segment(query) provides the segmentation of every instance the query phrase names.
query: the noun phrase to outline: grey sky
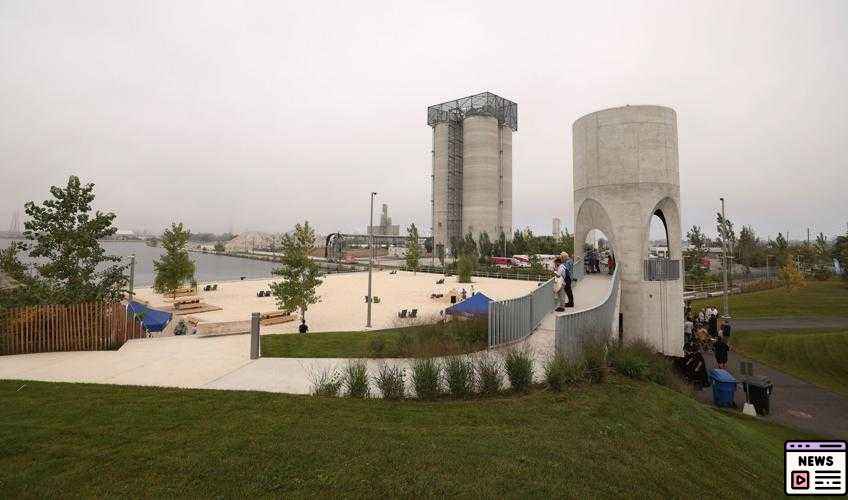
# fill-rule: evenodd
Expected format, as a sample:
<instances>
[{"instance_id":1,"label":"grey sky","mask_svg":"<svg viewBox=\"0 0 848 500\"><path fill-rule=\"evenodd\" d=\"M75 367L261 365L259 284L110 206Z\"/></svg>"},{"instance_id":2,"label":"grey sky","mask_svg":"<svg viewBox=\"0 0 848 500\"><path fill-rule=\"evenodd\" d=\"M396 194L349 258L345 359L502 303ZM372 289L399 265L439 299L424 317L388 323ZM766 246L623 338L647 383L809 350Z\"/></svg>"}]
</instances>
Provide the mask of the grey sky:
<instances>
[{"instance_id":1,"label":"grey sky","mask_svg":"<svg viewBox=\"0 0 848 500\"><path fill-rule=\"evenodd\" d=\"M723 194L735 224L753 224L763 236L787 230L797 239L809 224L814 232L843 233L848 219L848 64L848 1L785 2L549 2L354 2L80 2L0 1L0 230L27 199L44 200L50 187L73 173L97 184L98 207L117 212L119 227L158 230L173 220L182 220L195 231L288 230L296 220L309 219L320 231L365 229L369 191L376 190L397 224L415 222L429 235L431 130L426 126L426 106L488 89L519 103L519 130L514 139L514 225L549 234L554 215L573 229L571 123L585 113L626 104L662 104L677 109L684 223L706 226L714 233L714 213Z\"/></svg>"}]
</instances>

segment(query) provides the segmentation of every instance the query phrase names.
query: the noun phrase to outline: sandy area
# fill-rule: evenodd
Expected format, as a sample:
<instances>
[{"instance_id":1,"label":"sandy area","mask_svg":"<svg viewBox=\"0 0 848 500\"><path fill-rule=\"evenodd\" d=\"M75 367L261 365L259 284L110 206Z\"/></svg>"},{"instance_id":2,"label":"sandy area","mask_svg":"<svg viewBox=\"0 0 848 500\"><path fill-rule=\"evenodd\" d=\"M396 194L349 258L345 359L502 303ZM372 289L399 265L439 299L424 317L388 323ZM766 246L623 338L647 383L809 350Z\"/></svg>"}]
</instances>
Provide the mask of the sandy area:
<instances>
[{"instance_id":1,"label":"sandy area","mask_svg":"<svg viewBox=\"0 0 848 500\"><path fill-rule=\"evenodd\" d=\"M474 277L472 284L458 284L455 276L447 278L444 285L435 285L440 275L399 271L393 275L386 270L373 272L372 294L380 298L380 302L372 305L372 324L374 329L380 329L413 324L411 320L401 320L397 317L400 310L417 308L419 318L435 317L450 304L447 298L440 300L431 299L430 295L436 291L447 295L450 289L457 287L466 289L471 295L471 287L496 300L518 297L524 295L536 287L538 283L529 281ZM307 322L312 332L365 330L366 314L367 272L327 275L318 291L322 301L310 307L306 315ZM222 307L222 310L190 315L203 322L248 321L252 312L266 313L276 310L274 297L260 298L255 296L258 290L268 290L272 279L218 282L218 290L213 292L200 291L199 296L203 302ZM136 289L136 296L154 307L160 307L171 304L149 288ZM262 333L289 333L297 331L298 321L262 327Z\"/></svg>"}]
</instances>

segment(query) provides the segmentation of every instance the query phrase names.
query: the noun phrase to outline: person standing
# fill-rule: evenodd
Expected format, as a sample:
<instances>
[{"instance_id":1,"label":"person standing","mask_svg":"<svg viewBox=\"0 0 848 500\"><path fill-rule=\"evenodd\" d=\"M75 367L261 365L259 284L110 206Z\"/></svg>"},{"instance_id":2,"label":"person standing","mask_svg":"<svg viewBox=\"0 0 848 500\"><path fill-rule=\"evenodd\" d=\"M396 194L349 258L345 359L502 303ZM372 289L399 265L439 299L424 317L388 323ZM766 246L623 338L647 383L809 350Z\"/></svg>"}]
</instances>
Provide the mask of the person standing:
<instances>
[{"instance_id":1,"label":"person standing","mask_svg":"<svg viewBox=\"0 0 848 500\"><path fill-rule=\"evenodd\" d=\"M573 262L568 253L564 252L565 256L565 260L563 264L565 269L565 274L563 282L563 287L569 301L563 307L574 307L574 302L572 289L573 269Z\"/></svg>"},{"instance_id":2,"label":"person standing","mask_svg":"<svg viewBox=\"0 0 848 500\"><path fill-rule=\"evenodd\" d=\"M718 368L722 369L726 369L728 358L728 354L730 347L727 343L723 335L719 335L718 338L713 347L714 352L716 361Z\"/></svg>"},{"instance_id":3,"label":"person standing","mask_svg":"<svg viewBox=\"0 0 848 500\"><path fill-rule=\"evenodd\" d=\"M608 274L611 275L613 274L615 269L615 265L616 265L614 256L611 251L608 256L607 264L608 266Z\"/></svg>"},{"instance_id":4,"label":"person standing","mask_svg":"<svg viewBox=\"0 0 848 500\"><path fill-rule=\"evenodd\" d=\"M555 273L557 277L557 281L555 290L557 306L555 309L556 312L564 312L564 297L565 293L564 289L565 277L565 267L561 258L557 256L554 261L555 269Z\"/></svg>"},{"instance_id":5,"label":"person standing","mask_svg":"<svg viewBox=\"0 0 848 500\"><path fill-rule=\"evenodd\" d=\"M714 338L718 336L717 315L710 313L708 322L709 326L708 327L709 335Z\"/></svg>"},{"instance_id":6,"label":"person standing","mask_svg":"<svg viewBox=\"0 0 848 500\"><path fill-rule=\"evenodd\" d=\"M726 339L728 339L731 335L731 328L730 321L728 320L722 320L722 322L720 328L720 332L722 336Z\"/></svg>"}]
</instances>

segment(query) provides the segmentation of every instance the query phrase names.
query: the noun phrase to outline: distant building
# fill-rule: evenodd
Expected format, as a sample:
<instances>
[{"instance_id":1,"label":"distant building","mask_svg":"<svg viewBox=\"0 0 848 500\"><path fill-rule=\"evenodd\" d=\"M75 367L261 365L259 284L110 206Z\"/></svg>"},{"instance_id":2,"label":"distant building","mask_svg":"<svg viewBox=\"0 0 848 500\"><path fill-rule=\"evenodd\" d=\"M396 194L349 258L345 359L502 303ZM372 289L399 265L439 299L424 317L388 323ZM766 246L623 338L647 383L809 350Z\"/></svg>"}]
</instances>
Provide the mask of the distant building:
<instances>
[{"instance_id":1,"label":"distant building","mask_svg":"<svg viewBox=\"0 0 848 500\"><path fill-rule=\"evenodd\" d=\"M382 204L382 212L380 218L380 222L378 226L369 226L368 231L368 235L383 236L399 236L400 232L399 225L392 225L392 219L388 215L388 204Z\"/></svg>"},{"instance_id":2,"label":"distant building","mask_svg":"<svg viewBox=\"0 0 848 500\"><path fill-rule=\"evenodd\" d=\"M552 222L552 235L555 237L560 237L562 234L561 220L560 219L555 217Z\"/></svg>"},{"instance_id":3,"label":"distant building","mask_svg":"<svg viewBox=\"0 0 848 500\"><path fill-rule=\"evenodd\" d=\"M118 229L113 237L116 240L137 240L139 239L135 232L131 230Z\"/></svg>"}]
</instances>

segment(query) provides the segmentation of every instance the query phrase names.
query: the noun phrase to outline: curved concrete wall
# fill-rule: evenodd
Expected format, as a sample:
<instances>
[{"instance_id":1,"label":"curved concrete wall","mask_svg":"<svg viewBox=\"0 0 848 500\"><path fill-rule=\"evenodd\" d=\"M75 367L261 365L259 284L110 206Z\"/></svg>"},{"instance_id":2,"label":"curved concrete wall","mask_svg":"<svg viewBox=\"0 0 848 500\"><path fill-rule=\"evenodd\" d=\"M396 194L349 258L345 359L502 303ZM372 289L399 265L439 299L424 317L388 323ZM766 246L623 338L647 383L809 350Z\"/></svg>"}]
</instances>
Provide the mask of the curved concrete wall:
<instances>
[{"instance_id":1,"label":"curved concrete wall","mask_svg":"<svg viewBox=\"0 0 848 500\"><path fill-rule=\"evenodd\" d=\"M497 119L490 116L475 115L467 117L463 120L463 186L462 231L463 236L470 232L476 239L479 233L487 232L493 240L498 233L499 187L499 128Z\"/></svg>"},{"instance_id":2,"label":"curved concrete wall","mask_svg":"<svg viewBox=\"0 0 848 500\"><path fill-rule=\"evenodd\" d=\"M660 351L672 355L682 355L683 302L682 297L683 280L648 282L643 280L643 261L648 258L649 238L651 217L659 209L664 215L670 242L670 258L682 261L677 126L676 112L670 108L658 106L628 106L600 111L581 117L573 126L575 229L575 254L582 256L582 244L590 230L599 229L605 233L614 250L621 275L621 295L620 312L624 315L624 339L641 338L651 343Z\"/></svg>"}]
</instances>

